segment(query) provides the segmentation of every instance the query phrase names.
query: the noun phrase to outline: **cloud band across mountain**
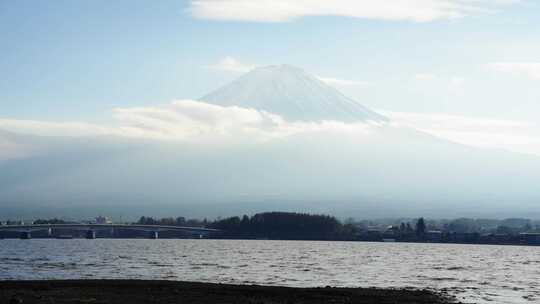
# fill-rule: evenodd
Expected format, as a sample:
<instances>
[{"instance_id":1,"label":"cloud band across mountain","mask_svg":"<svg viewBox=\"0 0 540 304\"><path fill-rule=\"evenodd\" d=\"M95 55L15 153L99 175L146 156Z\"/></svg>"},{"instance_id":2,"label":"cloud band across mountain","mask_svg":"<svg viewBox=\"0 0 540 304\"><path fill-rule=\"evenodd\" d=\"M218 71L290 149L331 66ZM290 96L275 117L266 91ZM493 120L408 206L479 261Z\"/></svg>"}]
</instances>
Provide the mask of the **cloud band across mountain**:
<instances>
[{"instance_id":1,"label":"cloud band across mountain","mask_svg":"<svg viewBox=\"0 0 540 304\"><path fill-rule=\"evenodd\" d=\"M348 124L336 121L309 122L287 121L278 115L263 111L235 106L220 106L192 100L177 100L168 105L149 107L117 108L112 110L114 121L109 124L96 124L81 122L59 122L5 119L0 119L0 130L18 134L53 137L81 137L114 136L158 140L193 140L225 138L234 139L244 138L257 141L283 137L308 132L342 131L348 133L357 131L362 134L368 129L377 125L368 123L358 123Z\"/></svg>"},{"instance_id":2,"label":"cloud band across mountain","mask_svg":"<svg viewBox=\"0 0 540 304\"><path fill-rule=\"evenodd\" d=\"M177 100L168 105L149 107L117 108L113 110L113 121L108 124L97 124L82 122L60 122L0 119L0 129L15 135L10 137L0 135L1 159L23 157L30 154L32 142L21 143L16 140L18 135L27 135L45 137L117 137L143 140L205 142L263 142L293 136L316 137L325 134L348 137L352 136L358 138L389 126L365 122L349 123L334 121L308 122L287 121L279 115L253 109L238 107L225 107L192 100ZM391 119L391 125L397 128L405 127L422 131L454 142L476 147L495 149L504 149L512 151L540 155L540 125L531 122L489 119L453 115L412 113L380 111Z\"/></svg>"}]
</instances>

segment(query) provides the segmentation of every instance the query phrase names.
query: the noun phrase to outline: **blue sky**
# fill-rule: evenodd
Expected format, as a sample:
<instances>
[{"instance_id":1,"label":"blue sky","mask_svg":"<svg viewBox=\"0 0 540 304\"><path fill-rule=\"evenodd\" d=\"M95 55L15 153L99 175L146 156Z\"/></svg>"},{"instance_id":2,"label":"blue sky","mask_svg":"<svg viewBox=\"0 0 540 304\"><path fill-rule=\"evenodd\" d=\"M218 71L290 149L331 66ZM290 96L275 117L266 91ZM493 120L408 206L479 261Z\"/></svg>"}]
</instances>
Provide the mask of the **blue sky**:
<instances>
[{"instance_id":1,"label":"blue sky","mask_svg":"<svg viewBox=\"0 0 540 304\"><path fill-rule=\"evenodd\" d=\"M188 1L0 1L0 118L18 120L102 122L111 122L113 109L167 104L176 99L195 99L239 76L245 67L284 63L296 65L324 79L333 78L332 85L364 105L420 126L451 115L450 123L459 123L458 116L475 121L515 122L532 126L519 130L531 140L538 135L536 122L540 108L540 3L528 0L404 0L383 4L373 0L353 1L298 1L282 0L272 1L210 0ZM225 66L226 61L238 67Z\"/></svg>"}]
</instances>

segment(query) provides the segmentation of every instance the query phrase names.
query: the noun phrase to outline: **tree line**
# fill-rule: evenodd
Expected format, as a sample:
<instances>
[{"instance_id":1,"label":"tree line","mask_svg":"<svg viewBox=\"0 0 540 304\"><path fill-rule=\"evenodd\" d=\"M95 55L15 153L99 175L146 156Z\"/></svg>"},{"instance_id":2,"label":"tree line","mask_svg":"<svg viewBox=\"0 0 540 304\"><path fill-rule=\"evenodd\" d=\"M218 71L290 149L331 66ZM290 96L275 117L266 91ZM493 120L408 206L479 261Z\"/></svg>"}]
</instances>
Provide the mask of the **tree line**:
<instances>
[{"instance_id":1,"label":"tree line","mask_svg":"<svg viewBox=\"0 0 540 304\"><path fill-rule=\"evenodd\" d=\"M321 240L352 240L357 230L353 224L343 224L333 216L302 213L280 212L268 212L264 213L260 213L250 216L246 215L229 217L224 219L217 219L213 221L203 220L186 220L182 217L172 218L153 219L152 217L142 217L134 224L151 225L162 225L181 226L204 227L221 230L219 237L226 238L274 239Z\"/></svg>"},{"instance_id":2,"label":"tree line","mask_svg":"<svg viewBox=\"0 0 540 304\"><path fill-rule=\"evenodd\" d=\"M224 230L227 237L242 238L290 239L313 240L336 240L353 239L356 229L352 224L343 224L333 216L323 215L317 215L302 213L274 212L269 212L265 213L260 213L250 216L245 215L241 218L236 216L220 220L210 223L209 228Z\"/></svg>"}]
</instances>

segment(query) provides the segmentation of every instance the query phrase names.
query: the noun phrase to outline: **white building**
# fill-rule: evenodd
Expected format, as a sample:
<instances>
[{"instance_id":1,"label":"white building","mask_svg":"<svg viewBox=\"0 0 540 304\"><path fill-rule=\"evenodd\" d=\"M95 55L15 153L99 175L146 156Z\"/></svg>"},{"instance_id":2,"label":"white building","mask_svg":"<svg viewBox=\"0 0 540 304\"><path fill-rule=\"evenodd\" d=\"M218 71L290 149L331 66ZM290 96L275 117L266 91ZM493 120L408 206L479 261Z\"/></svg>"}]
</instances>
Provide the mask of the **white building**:
<instances>
[{"instance_id":1,"label":"white building","mask_svg":"<svg viewBox=\"0 0 540 304\"><path fill-rule=\"evenodd\" d=\"M112 224L112 222L109 218L101 216L99 216L95 218L95 223L98 224Z\"/></svg>"}]
</instances>

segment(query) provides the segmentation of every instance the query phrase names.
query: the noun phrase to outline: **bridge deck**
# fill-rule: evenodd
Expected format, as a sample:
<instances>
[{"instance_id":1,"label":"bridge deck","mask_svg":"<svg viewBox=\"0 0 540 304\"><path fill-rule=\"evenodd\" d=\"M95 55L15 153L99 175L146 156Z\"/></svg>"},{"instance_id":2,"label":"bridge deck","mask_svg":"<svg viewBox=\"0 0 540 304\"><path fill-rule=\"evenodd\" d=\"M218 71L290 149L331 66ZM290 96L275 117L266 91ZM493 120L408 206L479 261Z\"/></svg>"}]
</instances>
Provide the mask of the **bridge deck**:
<instances>
[{"instance_id":1,"label":"bridge deck","mask_svg":"<svg viewBox=\"0 0 540 304\"><path fill-rule=\"evenodd\" d=\"M208 232L220 232L220 230L200 227L173 226L157 225L141 225L119 224L41 224L39 225L8 225L0 226L0 231L26 231L51 229L58 229L62 228L67 229L85 229L89 230L110 229L133 229L149 231L185 231Z\"/></svg>"}]
</instances>

